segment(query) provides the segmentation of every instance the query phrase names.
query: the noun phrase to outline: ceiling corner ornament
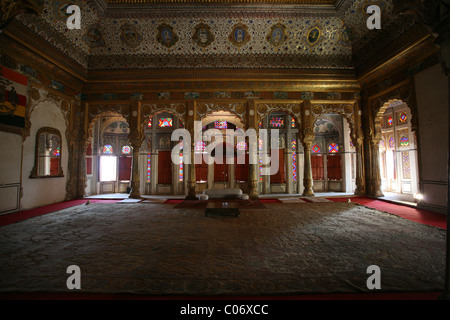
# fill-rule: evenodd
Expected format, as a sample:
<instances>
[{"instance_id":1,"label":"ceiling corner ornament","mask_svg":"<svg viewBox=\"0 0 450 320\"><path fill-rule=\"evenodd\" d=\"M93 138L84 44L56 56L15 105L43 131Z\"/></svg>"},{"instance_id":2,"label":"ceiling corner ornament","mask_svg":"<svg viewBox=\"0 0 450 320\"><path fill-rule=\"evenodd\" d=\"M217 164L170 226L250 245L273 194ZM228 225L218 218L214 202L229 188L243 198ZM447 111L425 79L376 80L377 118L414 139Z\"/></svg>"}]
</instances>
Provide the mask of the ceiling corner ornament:
<instances>
[{"instance_id":1,"label":"ceiling corner ornament","mask_svg":"<svg viewBox=\"0 0 450 320\"><path fill-rule=\"evenodd\" d=\"M351 47L354 37L353 30L348 26L344 24L338 33L338 38L337 43L340 45L347 47Z\"/></svg>"},{"instance_id":2,"label":"ceiling corner ornament","mask_svg":"<svg viewBox=\"0 0 450 320\"><path fill-rule=\"evenodd\" d=\"M100 48L105 46L106 45L103 32L99 23L94 23L96 24L91 25L88 29L83 37L83 41L92 49L93 48Z\"/></svg>"},{"instance_id":3,"label":"ceiling corner ornament","mask_svg":"<svg viewBox=\"0 0 450 320\"><path fill-rule=\"evenodd\" d=\"M11 20L15 18L18 14L25 13L39 15L41 14L43 9L44 3L42 0L1 0L0 5L0 30L6 27Z\"/></svg>"},{"instance_id":4,"label":"ceiling corner ornament","mask_svg":"<svg viewBox=\"0 0 450 320\"><path fill-rule=\"evenodd\" d=\"M239 23L234 26L230 34L229 35L229 40L234 46L241 47L247 44L251 39L251 37L247 27L245 24Z\"/></svg>"},{"instance_id":5,"label":"ceiling corner ornament","mask_svg":"<svg viewBox=\"0 0 450 320\"><path fill-rule=\"evenodd\" d=\"M286 32L286 26L281 23L279 23L272 26L270 31L266 38L267 41L273 46L278 47L284 43L288 38L288 36Z\"/></svg>"},{"instance_id":6,"label":"ceiling corner ornament","mask_svg":"<svg viewBox=\"0 0 450 320\"><path fill-rule=\"evenodd\" d=\"M67 13L67 8L72 5L79 5L78 1L67 1L64 0L60 1L53 1L53 9L55 14L54 15L57 19L61 21L66 22L68 18L71 14Z\"/></svg>"},{"instance_id":7,"label":"ceiling corner ornament","mask_svg":"<svg viewBox=\"0 0 450 320\"><path fill-rule=\"evenodd\" d=\"M192 37L192 39L195 43L201 47L205 48L211 44L215 40L215 36L214 35L211 31L209 26L203 23L199 23L195 28L194 33Z\"/></svg>"},{"instance_id":8,"label":"ceiling corner ornament","mask_svg":"<svg viewBox=\"0 0 450 320\"><path fill-rule=\"evenodd\" d=\"M179 39L176 33L174 32L173 27L167 24L164 23L158 26L158 32L156 38L157 41L162 45L168 48L170 48L176 44L176 43Z\"/></svg>"},{"instance_id":9,"label":"ceiling corner ornament","mask_svg":"<svg viewBox=\"0 0 450 320\"><path fill-rule=\"evenodd\" d=\"M120 39L122 43L131 48L135 48L139 46L143 40L143 36L139 33L135 27L127 23L126 23L121 26L121 32Z\"/></svg>"}]
</instances>

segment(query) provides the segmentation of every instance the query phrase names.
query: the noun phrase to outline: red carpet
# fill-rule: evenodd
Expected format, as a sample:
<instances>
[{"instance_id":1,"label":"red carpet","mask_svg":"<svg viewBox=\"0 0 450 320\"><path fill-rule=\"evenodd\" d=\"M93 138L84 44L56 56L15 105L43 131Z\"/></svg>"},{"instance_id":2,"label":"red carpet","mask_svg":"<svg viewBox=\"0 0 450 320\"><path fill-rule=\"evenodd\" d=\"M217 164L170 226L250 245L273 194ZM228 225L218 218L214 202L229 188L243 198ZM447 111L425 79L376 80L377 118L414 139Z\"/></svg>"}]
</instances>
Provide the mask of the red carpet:
<instances>
[{"instance_id":1,"label":"red carpet","mask_svg":"<svg viewBox=\"0 0 450 320\"><path fill-rule=\"evenodd\" d=\"M115 203L121 200L111 200L89 199L74 199L76 200L71 200L49 205L31 209L6 215L0 216L0 226L2 226L14 223L28 219L34 217L46 214L56 211L83 204L85 204L88 200L92 203Z\"/></svg>"},{"instance_id":2,"label":"red carpet","mask_svg":"<svg viewBox=\"0 0 450 320\"><path fill-rule=\"evenodd\" d=\"M428 225L444 229L448 228L447 227L447 219L446 215L432 212L426 210L414 208L408 206L392 203L388 201L374 199L366 197L350 197L351 201L370 208L375 209L392 214L396 215L409 220ZM349 198L326 198L329 200L336 202L347 202Z\"/></svg>"}]
</instances>

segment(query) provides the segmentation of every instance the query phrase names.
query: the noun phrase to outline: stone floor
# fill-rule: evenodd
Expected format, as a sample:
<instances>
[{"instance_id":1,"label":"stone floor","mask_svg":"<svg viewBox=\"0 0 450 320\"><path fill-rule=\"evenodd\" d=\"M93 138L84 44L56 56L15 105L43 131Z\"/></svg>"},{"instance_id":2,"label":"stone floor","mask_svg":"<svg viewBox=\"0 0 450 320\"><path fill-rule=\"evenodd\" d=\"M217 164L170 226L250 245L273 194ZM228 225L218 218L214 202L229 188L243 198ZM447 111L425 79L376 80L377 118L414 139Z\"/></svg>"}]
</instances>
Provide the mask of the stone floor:
<instances>
[{"instance_id":1,"label":"stone floor","mask_svg":"<svg viewBox=\"0 0 450 320\"><path fill-rule=\"evenodd\" d=\"M442 291L445 262L445 230L422 225L388 214L351 203L302 203L264 204L265 208L241 210L240 217L206 217L203 209L178 209L169 204L121 202L114 204L93 203L77 206L2 227L0 234L0 292L66 292L66 267L77 264L81 270L81 282L83 293L127 293L151 295L229 295L233 296L252 295L292 295L304 293L355 293L367 292L367 268L371 265L380 266L382 290L392 292Z\"/></svg>"}]
</instances>

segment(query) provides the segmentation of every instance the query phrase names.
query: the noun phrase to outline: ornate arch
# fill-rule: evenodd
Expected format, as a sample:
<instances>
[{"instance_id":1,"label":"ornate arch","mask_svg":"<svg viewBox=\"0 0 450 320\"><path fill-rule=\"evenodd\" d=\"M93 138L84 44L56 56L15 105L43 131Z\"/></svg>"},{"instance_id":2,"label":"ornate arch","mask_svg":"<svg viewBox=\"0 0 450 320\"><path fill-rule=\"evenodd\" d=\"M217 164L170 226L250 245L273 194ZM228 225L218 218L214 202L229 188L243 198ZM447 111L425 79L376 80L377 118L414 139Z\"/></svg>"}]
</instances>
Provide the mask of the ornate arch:
<instances>
[{"instance_id":1,"label":"ornate arch","mask_svg":"<svg viewBox=\"0 0 450 320\"><path fill-rule=\"evenodd\" d=\"M202 123L202 127L203 127L208 124L215 121L214 117L213 113L222 111L228 113L224 116L228 117L225 120L235 125L240 128L244 128L245 124L241 121L241 119L234 114L228 111L222 110L214 110L205 114L205 116L201 119Z\"/></svg>"},{"instance_id":2,"label":"ornate arch","mask_svg":"<svg viewBox=\"0 0 450 320\"><path fill-rule=\"evenodd\" d=\"M289 115L295 119L296 125L299 130L302 126L301 122L302 102L286 103L280 103L262 102L257 104L257 123L258 123L267 116L272 113L277 112L283 112Z\"/></svg>"},{"instance_id":3,"label":"ornate arch","mask_svg":"<svg viewBox=\"0 0 450 320\"><path fill-rule=\"evenodd\" d=\"M376 96L369 99L369 104L371 108L373 122L372 122L374 138L379 140L381 137L381 126L380 122L387 108L389 108L394 103L399 103L401 102L407 104L411 112L411 129L414 133L418 127L417 106L415 96L415 91L414 84L410 79L403 82Z\"/></svg>"},{"instance_id":4,"label":"ornate arch","mask_svg":"<svg viewBox=\"0 0 450 320\"><path fill-rule=\"evenodd\" d=\"M23 141L30 135L31 125L31 115L35 108L40 104L44 102L49 102L53 104L58 107L62 114L65 121L66 129L65 135L68 142L72 140L73 136L70 131L70 114L73 107L75 103L75 100L69 100L64 97L52 93L46 90L40 90L34 87L30 87L28 91L28 96L31 98L27 101L25 121L25 126L23 136Z\"/></svg>"},{"instance_id":5,"label":"ornate arch","mask_svg":"<svg viewBox=\"0 0 450 320\"><path fill-rule=\"evenodd\" d=\"M186 124L186 111L187 107L186 103L182 102L178 103L160 103L142 102L142 117L143 121L141 124L141 129L144 129L150 118L159 113L167 112L176 115L185 126Z\"/></svg>"},{"instance_id":6,"label":"ornate arch","mask_svg":"<svg viewBox=\"0 0 450 320\"><path fill-rule=\"evenodd\" d=\"M242 123L243 127L247 127L246 111L247 113L247 102L222 102L218 103L212 102L201 102L197 104L197 119L201 119L213 112L222 111L226 111L231 113L235 115Z\"/></svg>"},{"instance_id":7,"label":"ornate arch","mask_svg":"<svg viewBox=\"0 0 450 320\"><path fill-rule=\"evenodd\" d=\"M311 127L313 127L318 119L324 115L329 114L338 114L344 117L347 121L349 125L352 142L356 145L356 141L358 132L356 117L357 112L356 107L356 103L352 103L342 104L343 103L336 104L332 104L326 103L328 104L313 104L312 108Z\"/></svg>"}]
</instances>

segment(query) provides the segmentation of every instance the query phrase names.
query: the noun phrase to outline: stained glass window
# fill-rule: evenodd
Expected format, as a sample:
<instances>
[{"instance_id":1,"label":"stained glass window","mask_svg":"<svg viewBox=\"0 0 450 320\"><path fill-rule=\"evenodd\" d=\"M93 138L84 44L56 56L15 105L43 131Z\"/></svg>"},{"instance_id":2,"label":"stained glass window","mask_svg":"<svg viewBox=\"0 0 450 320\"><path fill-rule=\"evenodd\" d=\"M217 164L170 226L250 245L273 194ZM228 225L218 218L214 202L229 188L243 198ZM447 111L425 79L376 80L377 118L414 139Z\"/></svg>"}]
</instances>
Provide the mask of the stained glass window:
<instances>
[{"instance_id":1,"label":"stained glass window","mask_svg":"<svg viewBox=\"0 0 450 320\"><path fill-rule=\"evenodd\" d=\"M151 154L148 154L147 157L147 180L149 183L151 176Z\"/></svg>"},{"instance_id":2,"label":"stained glass window","mask_svg":"<svg viewBox=\"0 0 450 320\"><path fill-rule=\"evenodd\" d=\"M103 148L103 154L113 154L113 147L110 145L105 145Z\"/></svg>"},{"instance_id":3,"label":"stained glass window","mask_svg":"<svg viewBox=\"0 0 450 320\"><path fill-rule=\"evenodd\" d=\"M403 124L407 122L408 116L407 118L407 114L406 112L402 112L398 114L398 119L400 124Z\"/></svg>"},{"instance_id":4,"label":"stained glass window","mask_svg":"<svg viewBox=\"0 0 450 320\"><path fill-rule=\"evenodd\" d=\"M214 128L217 129L227 129L228 127L228 122L226 121L218 121L214 122Z\"/></svg>"},{"instance_id":5,"label":"stained glass window","mask_svg":"<svg viewBox=\"0 0 450 320\"><path fill-rule=\"evenodd\" d=\"M400 139L400 146L405 147L409 146L409 139L408 135L402 135Z\"/></svg>"},{"instance_id":6,"label":"stained glass window","mask_svg":"<svg viewBox=\"0 0 450 320\"><path fill-rule=\"evenodd\" d=\"M183 180L183 157L182 148L183 148L181 144L180 148L179 161L179 181L182 182Z\"/></svg>"},{"instance_id":7,"label":"stained glass window","mask_svg":"<svg viewBox=\"0 0 450 320\"><path fill-rule=\"evenodd\" d=\"M195 150L197 152L204 152L206 149L206 145L205 141L198 141L197 143L196 141Z\"/></svg>"},{"instance_id":8,"label":"stained glass window","mask_svg":"<svg viewBox=\"0 0 450 320\"><path fill-rule=\"evenodd\" d=\"M387 121L388 128L389 126L390 128L393 124L393 118L394 117L390 116Z\"/></svg>"},{"instance_id":9,"label":"stained glass window","mask_svg":"<svg viewBox=\"0 0 450 320\"><path fill-rule=\"evenodd\" d=\"M52 152L52 156L55 157L59 157L60 155L60 147L56 147L58 148L54 148Z\"/></svg>"},{"instance_id":10,"label":"stained glass window","mask_svg":"<svg viewBox=\"0 0 450 320\"><path fill-rule=\"evenodd\" d=\"M316 154L320 153L321 151L321 149L319 145L317 144L315 144L312 148L312 152Z\"/></svg>"},{"instance_id":11,"label":"stained glass window","mask_svg":"<svg viewBox=\"0 0 450 320\"><path fill-rule=\"evenodd\" d=\"M389 140L389 146L391 149L395 149L395 141L394 137L391 137Z\"/></svg>"},{"instance_id":12,"label":"stained glass window","mask_svg":"<svg viewBox=\"0 0 450 320\"><path fill-rule=\"evenodd\" d=\"M262 172L263 168L262 161L262 156L261 152L263 149L263 140L261 139L258 140L259 154L259 181L263 181L263 177Z\"/></svg>"},{"instance_id":13,"label":"stained glass window","mask_svg":"<svg viewBox=\"0 0 450 320\"><path fill-rule=\"evenodd\" d=\"M131 153L131 147L129 146L123 146L122 149L122 154L127 155Z\"/></svg>"},{"instance_id":14,"label":"stained glass window","mask_svg":"<svg viewBox=\"0 0 450 320\"><path fill-rule=\"evenodd\" d=\"M296 126L295 119L293 118L291 118L291 128L296 128Z\"/></svg>"},{"instance_id":15,"label":"stained glass window","mask_svg":"<svg viewBox=\"0 0 450 320\"><path fill-rule=\"evenodd\" d=\"M328 149L329 153L339 153L339 147L337 143L332 143L330 144Z\"/></svg>"},{"instance_id":16,"label":"stained glass window","mask_svg":"<svg viewBox=\"0 0 450 320\"><path fill-rule=\"evenodd\" d=\"M285 121L284 117L271 117L269 121L269 126L272 128L283 128L284 126L284 121Z\"/></svg>"},{"instance_id":17,"label":"stained glass window","mask_svg":"<svg viewBox=\"0 0 450 320\"><path fill-rule=\"evenodd\" d=\"M159 127L161 128L172 127L173 125L173 119L169 117L165 117L167 118L160 118L159 121Z\"/></svg>"},{"instance_id":18,"label":"stained glass window","mask_svg":"<svg viewBox=\"0 0 450 320\"><path fill-rule=\"evenodd\" d=\"M291 143L293 152L292 158L293 162L293 180L294 182L297 181L297 147L297 143L296 139L293 139Z\"/></svg>"},{"instance_id":19,"label":"stained glass window","mask_svg":"<svg viewBox=\"0 0 450 320\"><path fill-rule=\"evenodd\" d=\"M247 143L244 141L239 141L236 146L236 149L239 151L246 151L248 148Z\"/></svg>"},{"instance_id":20,"label":"stained glass window","mask_svg":"<svg viewBox=\"0 0 450 320\"><path fill-rule=\"evenodd\" d=\"M411 179L411 168L409 152L407 150L406 152L402 152L402 160L403 178L406 179Z\"/></svg>"},{"instance_id":21,"label":"stained glass window","mask_svg":"<svg viewBox=\"0 0 450 320\"><path fill-rule=\"evenodd\" d=\"M152 118L150 118L148 122L148 128L151 128L152 126Z\"/></svg>"},{"instance_id":22,"label":"stained glass window","mask_svg":"<svg viewBox=\"0 0 450 320\"><path fill-rule=\"evenodd\" d=\"M259 122L259 128L262 128L262 122Z\"/></svg>"}]
</instances>

